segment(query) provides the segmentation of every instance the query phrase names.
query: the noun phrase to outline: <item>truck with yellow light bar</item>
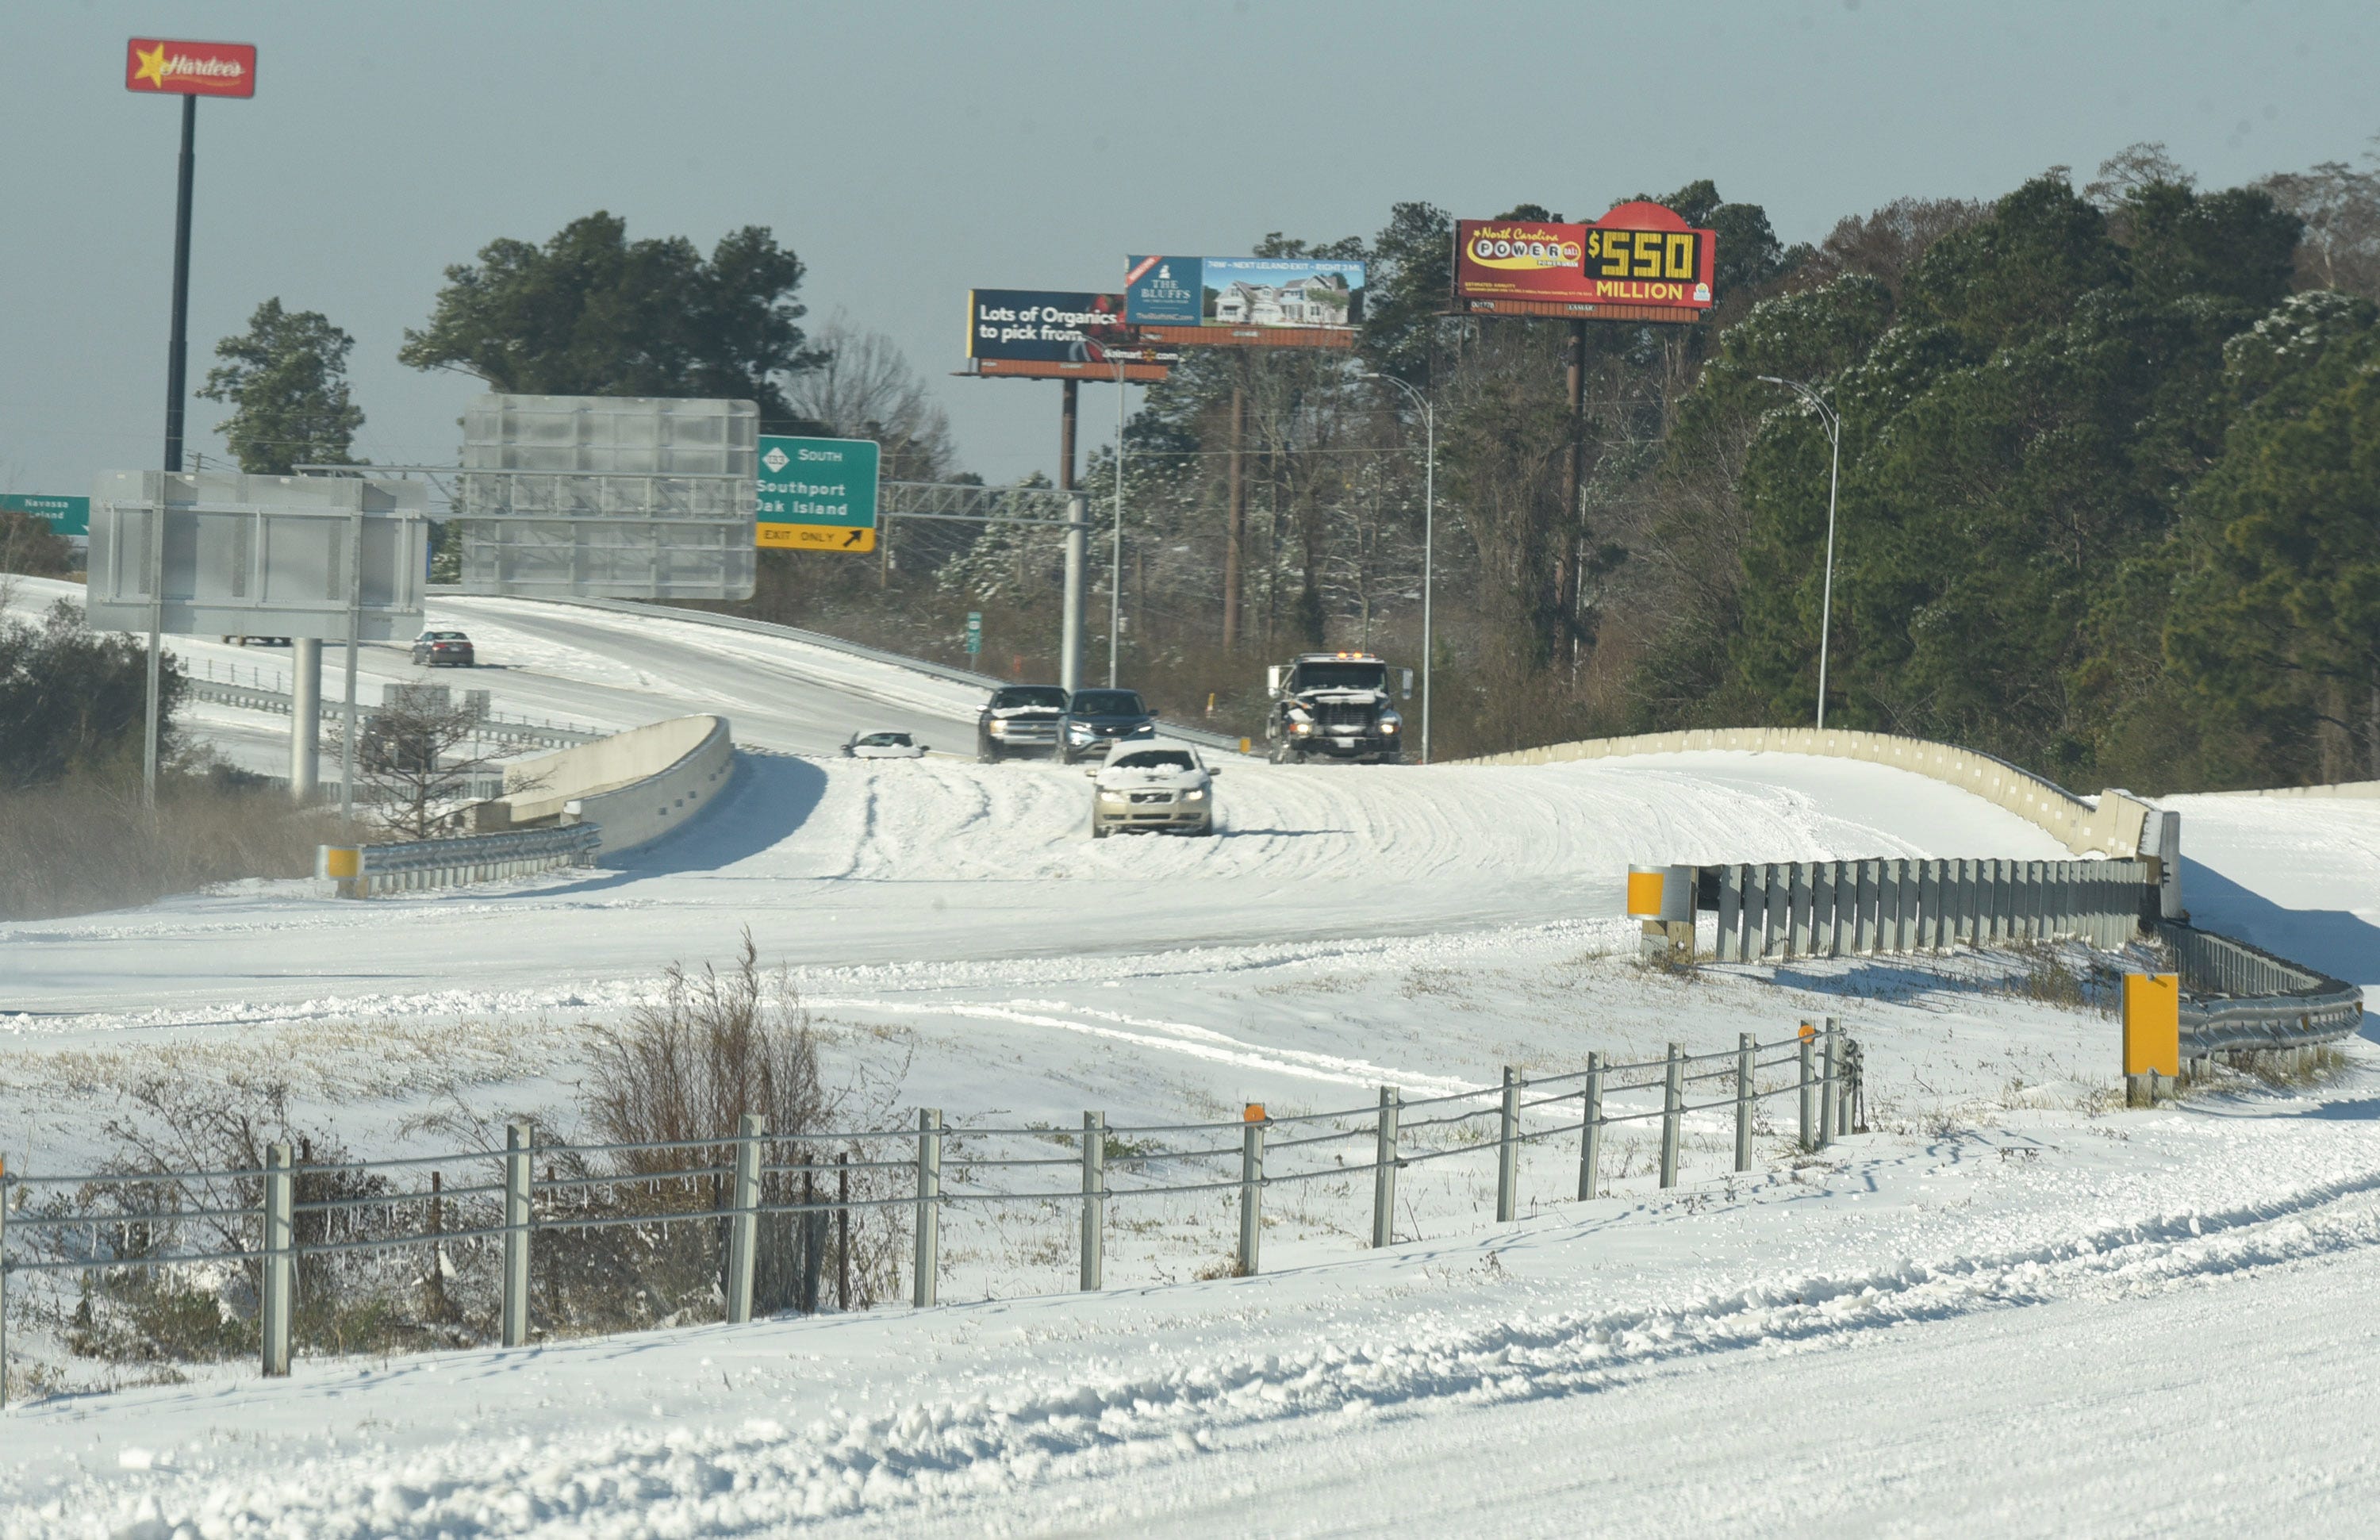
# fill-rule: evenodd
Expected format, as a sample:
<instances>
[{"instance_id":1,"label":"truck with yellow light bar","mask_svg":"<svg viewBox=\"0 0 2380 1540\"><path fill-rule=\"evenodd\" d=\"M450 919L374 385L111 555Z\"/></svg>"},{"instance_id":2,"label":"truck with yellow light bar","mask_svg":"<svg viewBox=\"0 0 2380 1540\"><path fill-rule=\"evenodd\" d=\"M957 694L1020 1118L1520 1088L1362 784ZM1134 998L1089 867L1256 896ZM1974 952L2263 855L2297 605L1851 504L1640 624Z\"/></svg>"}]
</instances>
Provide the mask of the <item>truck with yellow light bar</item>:
<instances>
[{"instance_id":1,"label":"truck with yellow light bar","mask_svg":"<svg viewBox=\"0 0 2380 1540\"><path fill-rule=\"evenodd\" d=\"M1392 697L1390 667L1378 656L1360 651L1305 652L1286 664L1268 668L1269 706L1266 721L1267 754L1273 763L1302 763L1319 758L1370 763L1398 763L1402 758L1405 725ZM1413 670L1401 670L1402 697L1412 697Z\"/></svg>"}]
</instances>

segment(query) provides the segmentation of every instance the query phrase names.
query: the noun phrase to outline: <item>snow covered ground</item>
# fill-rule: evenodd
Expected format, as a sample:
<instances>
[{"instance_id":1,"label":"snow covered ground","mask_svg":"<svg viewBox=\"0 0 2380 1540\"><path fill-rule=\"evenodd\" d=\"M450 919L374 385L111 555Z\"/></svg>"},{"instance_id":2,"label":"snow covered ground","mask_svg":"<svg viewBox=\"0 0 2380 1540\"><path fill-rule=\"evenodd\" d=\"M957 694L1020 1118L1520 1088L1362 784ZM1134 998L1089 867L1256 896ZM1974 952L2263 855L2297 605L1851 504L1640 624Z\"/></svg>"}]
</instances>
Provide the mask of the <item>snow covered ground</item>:
<instances>
[{"instance_id":1,"label":"snow covered ground","mask_svg":"<svg viewBox=\"0 0 2380 1540\"><path fill-rule=\"evenodd\" d=\"M2040 831L1976 799L1899 770L1782 756L1670 756L1522 770L1228 770L1215 841L1087 840L1087 780L1050 765L857 764L805 758L865 724L964 734L967 691L790 643L636 617L474 600L444 615L516 668L449 679L494 687L500 709L615 724L722 709L751 749L714 812L613 869L356 905L291 884L253 884L117 914L0 926L0 1147L16 1170L68 1170L104 1152L97 1128L140 1075L281 1080L360 1153L446 1146L419 1122L432 1108L572 1117L585 1035L651 995L663 963L723 959L747 926L765 963L785 962L841 1077L905 1073L896 1099L965 1122L1140 1124L1366 1105L1382 1083L1416 1096L1490 1085L1504 1063L1537 1073L1785 1033L1802 1016L1840 1014L1867 1049L1874 1128L1814 1160L1791 1152L1777 1103L1751 1179L1730 1173L1723 1121L1691 1124L1683 1187L1658 1192L1641 1134L1616 1143L1603 1199L1574 1204L1575 1137L1534 1113L1520 1222L1496 1225L1487 1158L1414 1168L1392 1249L1368 1252L1369 1176L1281 1191L1260 1279L1196 1281L1233 1243L1226 1203L1111 1204L1107 1291L1074 1296L1071 1210L949 1221L943 1305L369 1363L308 1356L278 1384L240 1364L10 1407L0 1534L584 1534L1420 1533L1673 1529L1726 1533L2355 1533L2370 1528L2380 1476L2358 1418L2380 1291L2380 1051L2354 1043L2338 1079L2309 1089L2237 1078L2155 1114L2113 1110L2114 1021L2026 998L2036 960L2000 955L1649 972L1615 910L1630 861L2061 854ZM2201 919L2362 983L2380 983L2380 806L2183 797L2188 899Z\"/></svg>"}]
</instances>

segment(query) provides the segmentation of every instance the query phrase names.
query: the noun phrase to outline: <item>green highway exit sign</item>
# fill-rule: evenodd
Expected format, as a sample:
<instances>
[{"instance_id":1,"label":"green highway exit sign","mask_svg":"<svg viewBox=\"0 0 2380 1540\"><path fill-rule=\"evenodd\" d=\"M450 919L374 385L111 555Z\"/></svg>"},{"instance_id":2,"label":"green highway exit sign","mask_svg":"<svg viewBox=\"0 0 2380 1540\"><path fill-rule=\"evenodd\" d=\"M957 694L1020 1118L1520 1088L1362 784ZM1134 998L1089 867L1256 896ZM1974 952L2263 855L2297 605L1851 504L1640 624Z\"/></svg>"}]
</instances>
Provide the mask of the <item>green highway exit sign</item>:
<instances>
[{"instance_id":1,"label":"green highway exit sign","mask_svg":"<svg viewBox=\"0 0 2380 1540\"><path fill-rule=\"evenodd\" d=\"M759 438L756 543L759 547L864 552L876 549L880 447L872 441L764 435Z\"/></svg>"},{"instance_id":2,"label":"green highway exit sign","mask_svg":"<svg viewBox=\"0 0 2380 1540\"><path fill-rule=\"evenodd\" d=\"M15 512L43 519L49 523L53 533L62 536L88 537L91 498L83 496L0 493L0 513Z\"/></svg>"}]
</instances>

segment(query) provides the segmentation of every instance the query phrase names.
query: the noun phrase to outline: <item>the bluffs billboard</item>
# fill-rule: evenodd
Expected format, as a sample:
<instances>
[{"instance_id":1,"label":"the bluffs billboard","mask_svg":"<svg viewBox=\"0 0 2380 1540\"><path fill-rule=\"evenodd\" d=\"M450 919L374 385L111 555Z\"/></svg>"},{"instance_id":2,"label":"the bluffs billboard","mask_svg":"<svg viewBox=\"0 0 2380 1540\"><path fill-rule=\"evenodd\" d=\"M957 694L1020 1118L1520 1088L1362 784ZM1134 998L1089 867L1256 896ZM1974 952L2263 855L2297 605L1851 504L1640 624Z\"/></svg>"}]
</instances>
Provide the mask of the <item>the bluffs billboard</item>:
<instances>
[{"instance_id":1,"label":"the bluffs billboard","mask_svg":"<svg viewBox=\"0 0 2380 1540\"><path fill-rule=\"evenodd\" d=\"M1694 228L1662 204L1635 202L1621 205L1594 224L1532 221L1461 221L1457 224L1455 293L1458 299L1662 307L1700 311L1712 305L1716 244L1714 231Z\"/></svg>"},{"instance_id":2,"label":"the bluffs billboard","mask_svg":"<svg viewBox=\"0 0 2380 1540\"><path fill-rule=\"evenodd\" d=\"M1123 295L975 288L968 293L968 357L975 359L1028 363L1094 364L1115 362L1172 364L1181 360L1179 349L1155 349L1124 321Z\"/></svg>"},{"instance_id":3,"label":"the bluffs billboard","mask_svg":"<svg viewBox=\"0 0 2380 1540\"><path fill-rule=\"evenodd\" d=\"M1150 256L1130 257L1125 286L1125 320L1136 325L1279 329L1300 328L1348 329L1362 321L1366 271L1362 262L1340 260Z\"/></svg>"}]
</instances>

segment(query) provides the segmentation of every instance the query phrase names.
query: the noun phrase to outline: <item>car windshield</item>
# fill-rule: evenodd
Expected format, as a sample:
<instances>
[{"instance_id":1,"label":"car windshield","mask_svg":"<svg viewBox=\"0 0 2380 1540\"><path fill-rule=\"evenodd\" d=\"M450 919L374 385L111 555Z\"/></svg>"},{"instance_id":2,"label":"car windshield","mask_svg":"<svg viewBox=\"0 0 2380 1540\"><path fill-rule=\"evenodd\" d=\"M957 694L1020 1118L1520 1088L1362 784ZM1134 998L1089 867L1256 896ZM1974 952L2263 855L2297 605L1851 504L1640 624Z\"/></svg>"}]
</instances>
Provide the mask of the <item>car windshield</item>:
<instances>
[{"instance_id":1,"label":"car windshield","mask_svg":"<svg viewBox=\"0 0 2380 1540\"><path fill-rule=\"evenodd\" d=\"M1041 708L1063 710L1067 704L1067 695L1062 688L1051 686L1006 687L996 692L990 702L990 709Z\"/></svg>"},{"instance_id":2,"label":"car windshield","mask_svg":"<svg viewBox=\"0 0 2380 1540\"><path fill-rule=\"evenodd\" d=\"M908 746L910 743L909 734L905 733L885 732L868 734L859 739L859 744L864 746Z\"/></svg>"},{"instance_id":3,"label":"car windshield","mask_svg":"<svg viewBox=\"0 0 2380 1540\"><path fill-rule=\"evenodd\" d=\"M1190 753L1179 750L1143 750L1125 755L1111 762L1110 768L1142 770L1192 770L1196 768Z\"/></svg>"},{"instance_id":4,"label":"car windshield","mask_svg":"<svg viewBox=\"0 0 2380 1540\"><path fill-rule=\"evenodd\" d=\"M1076 716L1135 716L1146 714L1145 707L1136 693L1126 691L1090 690L1078 692L1075 697L1072 710Z\"/></svg>"},{"instance_id":5,"label":"car windshield","mask_svg":"<svg viewBox=\"0 0 2380 1540\"><path fill-rule=\"evenodd\" d=\"M1326 661L1303 663L1297 666L1295 689L1302 691L1321 689L1367 690L1376 691L1385 688L1386 665L1378 662Z\"/></svg>"}]
</instances>

